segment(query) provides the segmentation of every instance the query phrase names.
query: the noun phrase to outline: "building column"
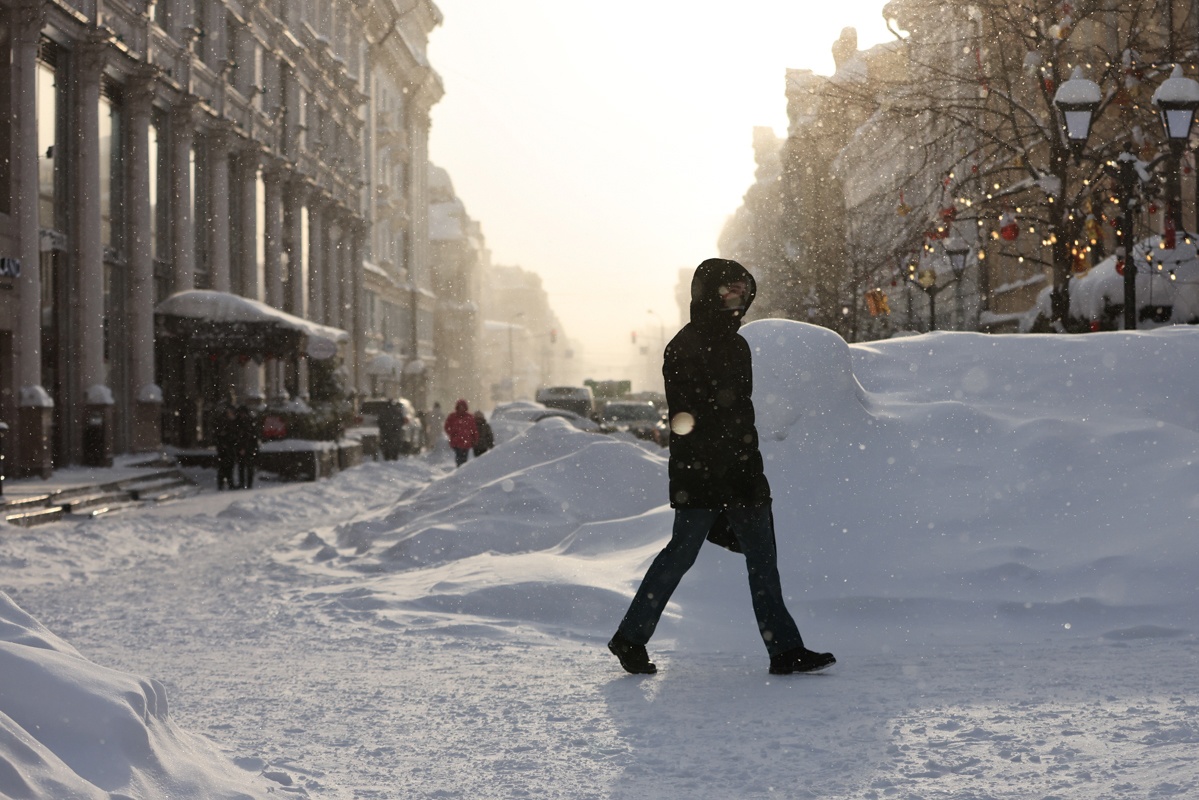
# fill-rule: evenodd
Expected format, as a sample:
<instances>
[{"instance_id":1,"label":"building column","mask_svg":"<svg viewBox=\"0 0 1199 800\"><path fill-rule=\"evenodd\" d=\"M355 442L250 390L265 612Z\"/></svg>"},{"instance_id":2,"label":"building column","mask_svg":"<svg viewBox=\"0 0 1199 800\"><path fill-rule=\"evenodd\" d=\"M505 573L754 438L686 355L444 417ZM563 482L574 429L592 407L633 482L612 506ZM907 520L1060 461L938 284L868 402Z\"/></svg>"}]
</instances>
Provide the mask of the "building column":
<instances>
[{"instance_id":1,"label":"building column","mask_svg":"<svg viewBox=\"0 0 1199 800\"><path fill-rule=\"evenodd\" d=\"M283 248L286 267L284 285L284 310L300 318L306 317L305 304L306 295L304 276L306 271L303 232L304 207L308 192L308 184L293 174L284 196L283 221ZM304 353L296 354L295 361L285 366L284 384L293 396L307 395L307 360Z\"/></svg>"},{"instance_id":2,"label":"building column","mask_svg":"<svg viewBox=\"0 0 1199 800\"><path fill-rule=\"evenodd\" d=\"M327 256L325 266L325 313L324 318L325 324L340 328L341 318L341 281L343 265L342 249L344 244L345 230L338 215L331 220L327 220L326 232L327 240Z\"/></svg>"},{"instance_id":3,"label":"building column","mask_svg":"<svg viewBox=\"0 0 1199 800\"><path fill-rule=\"evenodd\" d=\"M349 292L348 314L345 319L351 338L349 367L354 386L360 397L369 396L369 387L363 368L363 351L365 339L362 282L362 265L365 252L366 224L360 219L355 219L350 228L349 235L349 271L347 277Z\"/></svg>"},{"instance_id":4,"label":"building column","mask_svg":"<svg viewBox=\"0 0 1199 800\"><path fill-rule=\"evenodd\" d=\"M164 393L156 383L154 313L155 296L151 237L152 229L150 199L149 136L153 100L155 94L153 77L143 76L127 84L125 98L128 115L128 207L129 211L130 333L132 372L130 384L134 393L132 451L137 452L151 452L161 448L161 410Z\"/></svg>"},{"instance_id":5,"label":"building column","mask_svg":"<svg viewBox=\"0 0 1199 800\"><path fill-rule=\"evenodd\" d=\"M284 283L285 290L283 307L285 311L299 317L305 317L305 257L303 237L303 225L304 209L308 193L308 184L294 175L285 192L283 214L283 250L287 268Z\"/></svg>"},{"instance_id":6,"label":"building column","mask_svg":"<svg viewBox=\"0 0 1199 800\"><path fill-rule=\"evenodd\" d=\"M325 225L326 209L323 200L315 190L310 194L308 203L309 223L308 282L308 308L307 319L318 322L325 322L324 276L326 245Z\"/></svg>"},{"instance_id":7,"label":"building column","mask_svg":"<svg viewBox=\"0 0 1199 800\"><path fill-rule=\"evenodd\" d=\"M209 240L210 277L213 290L227 293L231 292L230 189L230 156L234 138L232 130L225 124L215 129L209 139L209 182L208 189L211 217L208 234Z\"/></svg>"},{"instance_id":8,"label":"building column","mask_svg":"<svg viewBox=\"0 0 1199 800\"><path fill-rule=\"evenodd\" d=\"M14 476L21 477L36 475L48 478L52 471L52 452L50 440L53 401L41 383L42 354L41 341L41 290L39 223L38 124L36 98L37 56L46 5L39 0L19 0L9 16L11 21L13 109L15 113L12 170L13 192L12 216L18 256L22 271L17 283L19 294L18 317L14 340L18 393L18 417L16 426Z\"/></svg>"},{"instance_id":9,"label":"building column","mask_svg":"<svg viewBox=\"0 0 1199 800\"><path fill-rule=\"evenodd\" d=\"M106 42L90 41L77 48L73 65L75 89L77 94L75 137L76 155L74 166L76 192L74 238L75 278L73 289L77 292L74 306L76 336L71 344L79 374L79 386L83 389L82 420L70 414L73 424L82 424L82 463L91 466L112 466L114 395L107 385L104 360L105 324L105 272L103 256L100 186L99 115L100 80L105 64ZM70 405L79 408L77 399L72 397Z\"/></svg>"},{"instance_id":10,"label":"building column","mask_svg":"<svg viewBox=\"0 0 1199 800\"><path fill-rule=\"evenodd\" d=\"M258 241L259 211L257 201L257 187L260 153L252 142L238 156L238 190L240 194L240 212L241 232L238 250L240 285L233 288L243 297L261 301L258 256ZM263 396L261 367L251 360L245 364L241 371L240 392L243 398Z\"/></svg>"},{"instance_id":11,"label":"building column","mask_svg":"<svg viewBox=\"0 0 1199 800\"><path fill-rule=\"evenodd\" d=\"M264 240L264 301L274 308L282 310L284 302L282 271L283 239L283 189L289 176L281 163L271 162L263 170L264 188L263 232ZM267 399L273 402L285 400L285 394L281 371L283 360L276 357L265 361Z\"/></svg>"},{"instance_id":12,"label":"building column","mask_svg":"<svg viewBox=\"0 0 1199 800\"><path fill-rule=\"evenodd\" d=\"M172 109L170 139L170 165L172 196L172 257L174 269L173 292L194 289L195 255L195 242L191 158L194 135L193 112L196 100L186 97L181 103Z\"/></svg>"},{"instance_id":13,"label":"building column","mask_svg":"<svg viewBox=\"0 0 1199 800\"><path fill-rule=\"evenodd\" d=\"M286 170L279 164L269 164L263 171L264 193L263 229L264 243L264 301L270 306L282 310L284 303L282 266L283 246L283 189L288 177Z\"/></svg>"}]
</instances>

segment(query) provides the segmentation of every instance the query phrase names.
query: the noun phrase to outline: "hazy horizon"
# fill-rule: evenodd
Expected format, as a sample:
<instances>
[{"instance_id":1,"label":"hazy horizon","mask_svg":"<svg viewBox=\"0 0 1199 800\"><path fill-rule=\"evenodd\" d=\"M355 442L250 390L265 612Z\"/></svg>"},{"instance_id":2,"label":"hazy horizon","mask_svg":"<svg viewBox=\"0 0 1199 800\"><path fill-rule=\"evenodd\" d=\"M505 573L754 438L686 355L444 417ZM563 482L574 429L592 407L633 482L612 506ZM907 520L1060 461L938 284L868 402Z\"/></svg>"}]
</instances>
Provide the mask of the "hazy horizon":
<instances>
[{"instance_id":1,"label":"hazy horizon","mask_svg":"<svg viewBox=\"0 0 1199 800\"><path fill-rule=\"evenodd\" d=\"M786 135L785 70L833 71L831 46L845 26L856 27L861 48L891 39L880 13L883 0L851 0L823 11L780 0L757 0L709 11L684 2L577 4L527 0L492 5L463 0L435 0L445 20L430 36L429 60L444 82L445 94L433 110L429 157L447 170L468 214L480 223L494 264L516 265L539 274L587 377L642 379L644 358L629 336L634 329L656 346L662 324L668 338L680 324L675 294L678 272L716 254L720 230L754 180L753 128L764 125Z\"/></svg>"}]
</instances>

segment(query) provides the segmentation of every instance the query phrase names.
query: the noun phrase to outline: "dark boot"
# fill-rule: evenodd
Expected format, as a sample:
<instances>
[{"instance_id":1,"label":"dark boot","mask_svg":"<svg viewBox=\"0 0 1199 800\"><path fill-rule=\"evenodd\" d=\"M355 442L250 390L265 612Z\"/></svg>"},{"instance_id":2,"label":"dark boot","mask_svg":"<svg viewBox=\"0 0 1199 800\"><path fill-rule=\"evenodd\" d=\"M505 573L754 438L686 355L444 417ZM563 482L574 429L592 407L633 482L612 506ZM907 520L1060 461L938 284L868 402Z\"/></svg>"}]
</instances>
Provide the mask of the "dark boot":
<instances>
[{"instance_id":1,"label":"dark boot","mask_svg":"<svg viewBox=\"0 0 1199 800\"><path fill-rule=\"evenodd\" d=\"M771 657L769 673L781 675L797 673L811 673L823 671L836 663L835 657L830 653L820 653L809 650L803 647L799 647Z\"/></svg>"},{"instance_id":2,"label":"dark boot","mask_svg":"<svg viewBox=\"0 0 1199 800\"><path fill-rule=\"evenodd\" d=\"M643 645L634 644L617 632L608 643L608 648L620 661L622 667L631 674L656 674L656 666L649 661L646 649Z\"/></svg>"}]
</instances>

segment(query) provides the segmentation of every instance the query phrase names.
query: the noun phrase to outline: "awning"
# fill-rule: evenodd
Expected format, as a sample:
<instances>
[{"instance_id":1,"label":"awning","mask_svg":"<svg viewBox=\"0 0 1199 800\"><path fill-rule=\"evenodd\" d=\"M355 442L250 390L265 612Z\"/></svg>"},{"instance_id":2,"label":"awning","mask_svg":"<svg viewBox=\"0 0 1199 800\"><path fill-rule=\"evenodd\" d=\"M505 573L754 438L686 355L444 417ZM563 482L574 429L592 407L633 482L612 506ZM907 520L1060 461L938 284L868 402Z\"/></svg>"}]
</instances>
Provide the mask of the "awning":
<instances>
[{"instance_id":1,"label":"awning","mask_svg":"<svg viewBox=\"0 0 1199 800\"><path fill-rule=\"evenodd\" d=\"M187 290L175 294L159 303L155 310L157 316L187 322L183 326L176 324L174 333L188 337L192 345L201 350L221 350L252 355L279 355L279 349L297 348L312 358L322 360L337 355L339 344L350 341L350 334L343 330L309 321L274 308L258 301L227 293L208 290Z\"/></svg>"},{"instance_id":2,"label":"awning","mask_svg":"<svg viewBox=\"0 0 1199 800\"><path fill-rule=\"evenodd\" d=\"M395 378L401 373L401 362L397 359L388 353L380 352L373 356L367 363L365 369L366 374L373 376Z\"/></svg>"}]
</instances>

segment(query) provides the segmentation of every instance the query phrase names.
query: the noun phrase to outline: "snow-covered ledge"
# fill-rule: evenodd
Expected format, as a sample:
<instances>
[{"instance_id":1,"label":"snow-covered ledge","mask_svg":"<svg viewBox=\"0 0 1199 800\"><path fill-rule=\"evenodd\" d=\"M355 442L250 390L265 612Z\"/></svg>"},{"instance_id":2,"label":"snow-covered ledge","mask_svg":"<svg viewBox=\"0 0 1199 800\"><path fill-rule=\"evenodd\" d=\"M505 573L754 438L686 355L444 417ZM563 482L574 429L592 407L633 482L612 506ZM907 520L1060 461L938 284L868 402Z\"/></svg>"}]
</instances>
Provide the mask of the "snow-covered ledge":
<instances>
[{"instance_id":1,"label":"snow-covered ledge","mask_svg":"<svg viewBox=\"0 0 1199 800\"><path fill-rule=\"evenodd\" d=\"M96 406L111 406L115 405L115 400L110 388L101 384L94 384L85 391L86 404Z\"/></svg>"},{"instance_id":2,"label":"snow-covered ledge","mask_svg":"<svg viewBox=\"0 0 1199 800\"><path fill-rule=\"evenodd\" d=\"M45 389L39 385L21 387L19 391L18 405L23 408L53 408L55 404L53 400Z\"/></svg>"},{"instance_id":3,"label":"snow-covered ledge","mask_svg":"<svg viewBox=\"0 0 1199 800\"><path fill-rule=\"evenodd\" d=\"M137 397L137 402L145 404L163 404L163 393L161 387L153 383L143 385L139 391Z\"/></svg>"}]
</instances>

